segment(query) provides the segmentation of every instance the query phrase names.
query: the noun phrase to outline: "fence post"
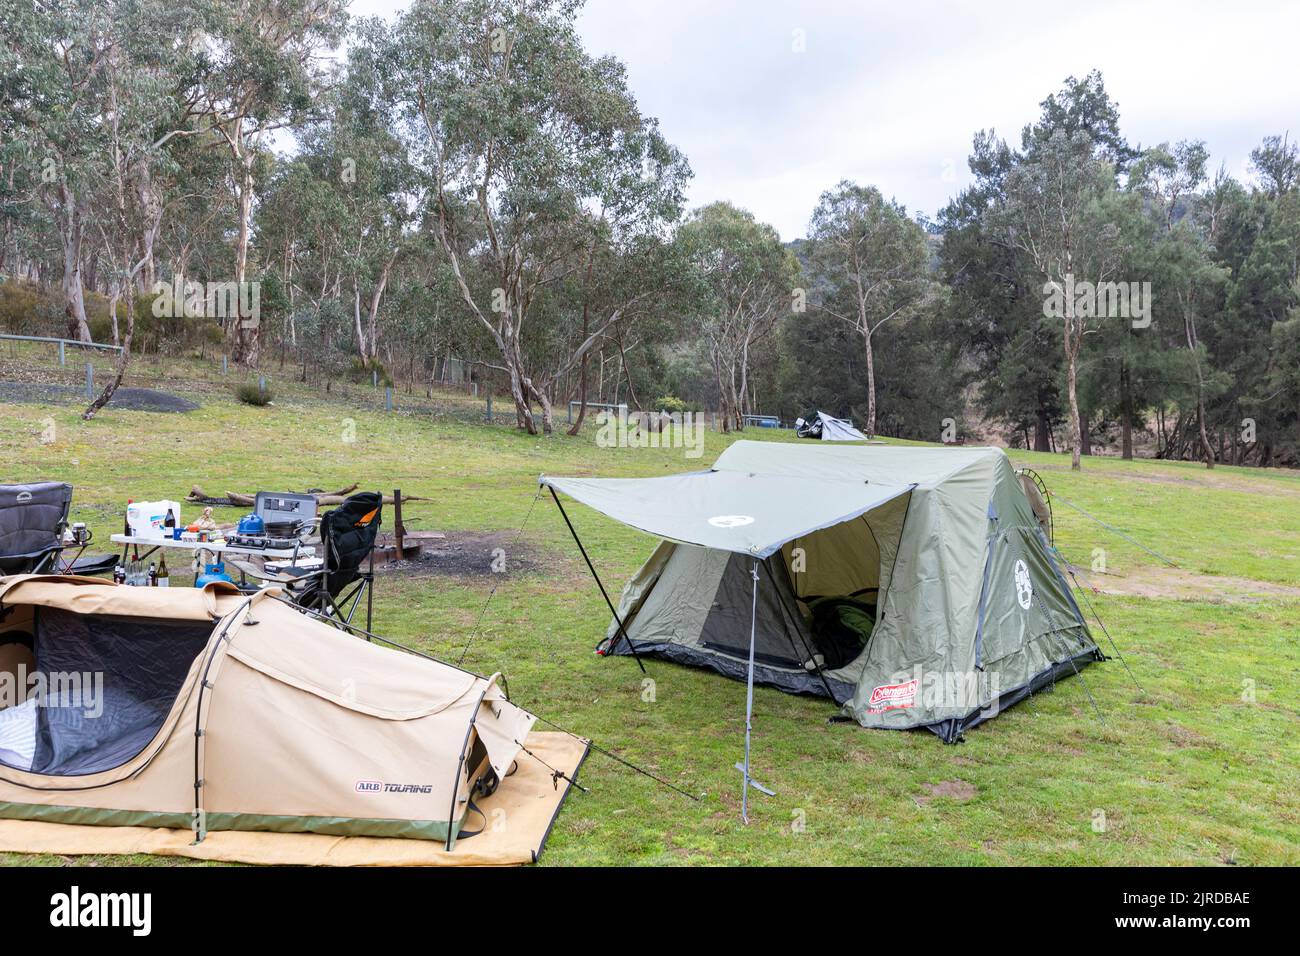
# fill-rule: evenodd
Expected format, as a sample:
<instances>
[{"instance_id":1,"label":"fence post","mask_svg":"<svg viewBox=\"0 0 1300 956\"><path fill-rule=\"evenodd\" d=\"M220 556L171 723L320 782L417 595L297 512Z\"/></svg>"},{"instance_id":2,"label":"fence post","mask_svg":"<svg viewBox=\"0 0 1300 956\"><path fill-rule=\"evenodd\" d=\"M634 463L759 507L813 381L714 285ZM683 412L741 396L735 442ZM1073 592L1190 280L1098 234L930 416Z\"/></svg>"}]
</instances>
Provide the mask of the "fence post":
<instances>
[{"instance_id":1,"label":"fence post","mask_svg":"<svg viewBox=\"0 0 1300 956\"><path fill-rule=\"evenodd\" d=\"M391 412L393 409L393 391L391 387L386 386L385 391L385 408L386 412Z\"/></svg>"},{"instance_id":2,"label":"fence post","mask_svg":"<svg viewBox=\"0 0 1300 956\"><path fill-rule=\"evenodd\" d=\"M93 364L88 361L86 367L86 396L87 400L94 400L93 371Z\"/></svg>"},{"instance_id":3,"label":"fence post","mask_svg":"<svg viewBox=\"0 0 1300 956\"><path fill-rule=\"evenodd\" d=\"M372 387L377 388L378 384L378 380L377 369L372 369Z\"/></svg>"},{"instance_id":4,"label":"fence post","mask_svg":"<svg viewBox=\"0 0 1300 956\"><path fill-rule=\"evenodd\" d=\"M486 420L489 424L493 421L492 400L492 394L489 392L486 397L487 409L486 416Z\"/></svg>"},{"instance_id":5,"label":"fence post","mask_svg":"<svg viewBox=\"0 0 1300 956\"><path fill-rule=\"evenodd\" d=\"M60 366L66 366L65 342L61 339L58 344L59 358L59 362Z\"/></svg>"},{"instance_id":6,"label":"fence post","mask_svg":"<svg viewBox=\"0 0 1300 956\"><path fill-rule=\"evenodd\" d=\"M402 560L404 556L404 543L405 529L402 516L402 498L400 489L394 489L393 496L394 508L394 538L396 549L396 560Z\"/></svg>"},{"instance_id":7,"label":"fence post","mask_svg":"<svg viewBox=\"0 0 1300 956\"><path fill-rule=\"evenodd\" d=\"M264 375L259 376L259 392L264 393L266 392L266 380Z\"/></svg>"},{"instance_id":8,"label":"fence post","mask_svg":"<svg viewBox=\"0 0 1300 956\"><path fill-rule=\"evenodd\" d=\"M224 376L228 374L228 356L224 355L222 357L222 365L221 374Z\"/></svg>"}]
</instances>

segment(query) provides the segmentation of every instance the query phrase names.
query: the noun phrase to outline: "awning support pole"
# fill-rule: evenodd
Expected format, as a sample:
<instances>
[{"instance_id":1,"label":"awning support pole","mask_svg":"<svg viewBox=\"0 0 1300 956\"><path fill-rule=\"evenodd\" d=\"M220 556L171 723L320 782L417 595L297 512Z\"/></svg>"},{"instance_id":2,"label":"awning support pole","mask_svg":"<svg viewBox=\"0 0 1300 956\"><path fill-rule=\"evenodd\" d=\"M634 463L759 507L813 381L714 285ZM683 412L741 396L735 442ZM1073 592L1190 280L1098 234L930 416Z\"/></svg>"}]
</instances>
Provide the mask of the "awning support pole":
<instances>
[{"instance_id":1,"label":"awning support pole","mask_svg":"<svg viewBox=\"0 0 1300 956\"><path fill-rule=\"evenodd\" d=\"M632 641L626 632L622 621L586 551L553 487L547 486L597 585L618 626L618 634L608 650L612 652L617 645L617 636L625 639L642 673L646 673L646 669Z\"/></svg>"},{"instance_id":2,"label":"awning support pole","mask_svg":"<svg viewBox=\"0 0 1300 956\"><path fill-rule=\"evenodd\" d=\"M752 562L751 573L753 582L751 616L751 629L747 677L744 764L736 766L743 773L742 804L742 821L748 825L748 794L751 787L768 795L774 795L773 791L753 780L750 773L751 763L751 740L755 659L757 594L759 577L757 560Z\"/></svg>"}]
</instances>

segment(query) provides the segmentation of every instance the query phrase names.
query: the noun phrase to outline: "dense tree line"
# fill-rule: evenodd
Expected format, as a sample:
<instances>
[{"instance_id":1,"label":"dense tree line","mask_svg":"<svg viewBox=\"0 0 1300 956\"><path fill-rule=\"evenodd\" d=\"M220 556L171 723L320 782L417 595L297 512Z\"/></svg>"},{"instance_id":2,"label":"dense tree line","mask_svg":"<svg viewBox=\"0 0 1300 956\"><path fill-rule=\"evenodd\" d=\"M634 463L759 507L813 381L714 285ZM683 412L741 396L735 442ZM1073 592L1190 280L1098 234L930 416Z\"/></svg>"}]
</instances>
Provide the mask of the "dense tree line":
<instances>
[{"instance_id":1,"label":"dense tree line","mask_svg":"<svg viewBox=\"0 0 1300 956\"><path fill-rule=\"evenodd\" d=\"M579 402L575 434L590 403L717 411L729 430L759 411L788 418L817 408L854 418L867 431L918 439L992 438L1081 458L1101 449L1234 464L1293 464L1300 460L1300 153L1285 135L1265 137L1252 155L1252 183L1212 170L1206 145L1194 139L1145 147L1129 144L1100 74L1067 79L1013 143L988 130L975 135L969 162L973 181L930 222L866 183L827 184L802 239L783 244L773 228L727 202L685 209L690 164L637 104L620 62L585 51L574 28L574 0L416 0L392 22L350 19L343 0L0 0L0 317L10 328L124 343L118 382L133 350L224 352L247 367L292 369L304 379L380 375L417 389L460 370L509 396L520 428L549 434L566 402ZM222 311L204 289L229 283L259 292Z\"/></svg>"}]
</instances>

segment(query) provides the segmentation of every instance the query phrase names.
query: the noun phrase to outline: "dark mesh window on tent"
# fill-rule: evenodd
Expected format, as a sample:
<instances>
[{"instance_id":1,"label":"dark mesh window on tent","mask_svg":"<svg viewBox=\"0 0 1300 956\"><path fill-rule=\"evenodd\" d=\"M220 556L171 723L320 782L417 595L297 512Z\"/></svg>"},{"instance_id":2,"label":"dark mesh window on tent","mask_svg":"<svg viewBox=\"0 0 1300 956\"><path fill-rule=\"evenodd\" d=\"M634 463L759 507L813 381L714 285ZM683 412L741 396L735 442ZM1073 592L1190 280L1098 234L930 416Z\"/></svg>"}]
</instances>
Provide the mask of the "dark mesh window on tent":
<instances>
[{"instance_id":1,"label":"dark mesh window on tent","mask_svg":"<svg viewBox=\"0 0 1300 956\"><path fill-rule=\"evenodd\" d=\"M37 608L35 652L37 673L50 692L36 713L32 772L63 776L92 774L119 767L143 751L155 736L171 710L191 665L206 645L213 629L211 623L77 614L57 609ZM83 689L76 699L68 694L79 685ZM94 677L102 674L102 686Z\"/></svg>"}]
</instances>

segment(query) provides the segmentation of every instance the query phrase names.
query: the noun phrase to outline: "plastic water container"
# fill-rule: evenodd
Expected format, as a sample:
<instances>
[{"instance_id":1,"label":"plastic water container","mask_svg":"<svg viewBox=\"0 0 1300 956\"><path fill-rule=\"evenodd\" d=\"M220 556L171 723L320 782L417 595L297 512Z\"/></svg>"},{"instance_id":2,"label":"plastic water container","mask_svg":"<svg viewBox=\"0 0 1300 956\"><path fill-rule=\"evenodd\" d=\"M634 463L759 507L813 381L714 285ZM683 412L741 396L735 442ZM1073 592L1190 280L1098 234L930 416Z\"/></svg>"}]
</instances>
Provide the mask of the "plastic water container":
<instances>
[{"instance_id":1,"label":"plastic water container","mask_svg":"<svg viewBox=\"0 0 1300 956\"><path fill-rule=\"evenodd\" d=\"M126 519L127 525L131 530L132 535L147 538L159 538L163 536L167 516L169 512L173 515L176 526L181 524L181 510L179 502L164 500L149 502L134 502L128 506Z\"/></svg>"}]
</instances>

